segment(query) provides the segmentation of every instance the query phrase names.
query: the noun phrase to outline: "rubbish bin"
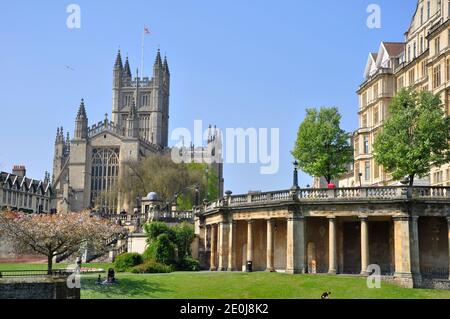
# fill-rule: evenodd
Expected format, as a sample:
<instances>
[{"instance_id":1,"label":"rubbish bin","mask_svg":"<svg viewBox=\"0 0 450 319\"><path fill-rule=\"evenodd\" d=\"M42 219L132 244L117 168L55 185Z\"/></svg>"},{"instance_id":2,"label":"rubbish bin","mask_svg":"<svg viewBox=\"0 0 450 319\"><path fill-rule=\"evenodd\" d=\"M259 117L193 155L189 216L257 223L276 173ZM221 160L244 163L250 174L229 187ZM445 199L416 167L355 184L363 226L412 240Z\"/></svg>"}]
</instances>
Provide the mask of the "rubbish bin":
<instances>
[{"instance_id":1,"label":"rubbish bin","mask_svg":"<svg viewBox=\"0 0 450 319\"><path fill-rule=\"evenodd\" d=\"M246 270L246 272L252 272L252 261L247 261Z\"/></svg>"}]
</instances>

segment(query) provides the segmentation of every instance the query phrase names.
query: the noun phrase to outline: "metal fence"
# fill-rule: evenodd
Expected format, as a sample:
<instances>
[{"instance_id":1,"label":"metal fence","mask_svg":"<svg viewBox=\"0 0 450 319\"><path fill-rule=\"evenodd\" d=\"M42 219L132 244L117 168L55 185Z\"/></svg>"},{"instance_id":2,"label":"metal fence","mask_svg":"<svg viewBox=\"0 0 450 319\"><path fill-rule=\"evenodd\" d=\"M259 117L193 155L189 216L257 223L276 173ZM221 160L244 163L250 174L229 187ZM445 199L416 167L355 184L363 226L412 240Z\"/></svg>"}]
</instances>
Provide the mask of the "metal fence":
<instances>
[{"instance_id":1,"label":"metal fence","mask_svg":"<svg viewBox=\"0 0 450 319\"><path fill-rule=\"evenodd\" d=\"M49 276L48 271L46 270L0 270L0 278L15 277L45 277ZM52 270L50 276L65 276L69 275L74 271L72 270L62 269L58 269L56 270Z\"/></svg>"}]
</instances>

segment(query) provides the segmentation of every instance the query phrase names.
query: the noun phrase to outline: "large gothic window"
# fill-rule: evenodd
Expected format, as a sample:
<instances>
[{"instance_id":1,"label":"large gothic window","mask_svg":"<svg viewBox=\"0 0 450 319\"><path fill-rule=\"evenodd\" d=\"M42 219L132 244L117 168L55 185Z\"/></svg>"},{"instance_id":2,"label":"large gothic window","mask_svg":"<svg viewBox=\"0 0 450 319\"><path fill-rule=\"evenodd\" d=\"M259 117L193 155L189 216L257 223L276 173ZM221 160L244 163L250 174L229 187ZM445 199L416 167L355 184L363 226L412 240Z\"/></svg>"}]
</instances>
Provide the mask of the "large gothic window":
<instances>
[{"instance_id":1,"label":"large gothic window","mask_svg":"<svg viewBox=\"0 0 450 319\"><path fill-rule=\"evenodd\" d=\"M117 186L119 170L119 149L103 148L98 148L93 150L92 160L91 183L91 202L92 206L101 212L110 214L115 212L117 205L117 194L115 190Z\"/></svg>"}]
</instances>

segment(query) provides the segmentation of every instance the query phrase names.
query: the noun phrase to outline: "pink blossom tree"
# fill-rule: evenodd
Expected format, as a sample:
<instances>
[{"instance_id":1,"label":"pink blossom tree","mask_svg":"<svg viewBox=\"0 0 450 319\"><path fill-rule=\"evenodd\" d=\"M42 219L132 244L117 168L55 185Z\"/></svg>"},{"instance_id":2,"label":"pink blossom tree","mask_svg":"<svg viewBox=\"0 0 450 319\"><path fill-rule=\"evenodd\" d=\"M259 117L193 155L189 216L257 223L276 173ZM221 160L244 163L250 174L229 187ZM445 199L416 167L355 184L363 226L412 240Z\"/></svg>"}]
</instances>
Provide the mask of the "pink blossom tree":
<instances>
[{"instance_id":1,"label":"pink blossom tree","mask_svg":"<svg viewBox=\"0 0 450 319\"><path fill-rule=\"evenodd\" d=\"M11 240L17 253L23 253L32 251L47 257L48 263L48 275L52 272L53 260L54 256L68 255L72 254L79 250L81 244L88 243L96 250L101 251L105 249L107 240L115 235L119 235L124 233L124 228L114 224L107 220L97 217L91 216L89 212L58 214L46 215L48 214L29 214L13 212L2 212L0 215L0 234Z\"/></svg>"}]
</instances>

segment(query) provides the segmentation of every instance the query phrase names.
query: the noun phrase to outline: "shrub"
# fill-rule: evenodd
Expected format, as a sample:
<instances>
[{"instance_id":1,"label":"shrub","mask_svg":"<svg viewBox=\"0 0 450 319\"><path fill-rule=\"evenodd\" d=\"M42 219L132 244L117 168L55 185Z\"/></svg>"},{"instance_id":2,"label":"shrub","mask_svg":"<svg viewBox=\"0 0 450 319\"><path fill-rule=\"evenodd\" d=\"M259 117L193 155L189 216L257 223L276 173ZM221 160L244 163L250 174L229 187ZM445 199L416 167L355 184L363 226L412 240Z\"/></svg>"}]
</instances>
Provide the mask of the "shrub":
<instances>
[{"instance_id":1,"label":"shrub","mask_svg":"<svg viewBox=\"0 0 450 319\"><path fill-rule=\"evenodd\" d=\"M136 266L130 269L130 272L135 273L169 273L173 271L173 270L172 266L159 263L153 260L148 260L144 263Z\"/></svg>"},{"instance_id":2,"label":"shrub","mask_svg":"<svg viewBox=\"0 0 450 319\"><path fill-rule=\"evenodd\" d=\"M199 271L200 269L200 265L199 261L190 256L188 256L180 260L177 266L178 270L185 271Z\"/></svg>"},{"instance_id":3,"label":"shrub","mask_svg":"<svg viewBox=\"0 0 450 319\"><path fill-rule=\"evenodd\" d=\"M116 257L114 264L116 271L121 272L127 271L130 268L140 264L143 262L142 256L140 254L136 253L125 253Z\"/></svg>"},{"instance_id":4,"label":"shrub","mask_svg":"<svg viewBox=\"0 0 450 319\"><path fill-rule=\"evenodd\" d=\"M176 245L172 242L167 234L161 234L151 243L144 253L144 260L154 260L157 262L162 263L168 265L174 264L176 257Z\"/></svg>"}]
</instances>

